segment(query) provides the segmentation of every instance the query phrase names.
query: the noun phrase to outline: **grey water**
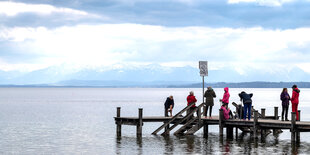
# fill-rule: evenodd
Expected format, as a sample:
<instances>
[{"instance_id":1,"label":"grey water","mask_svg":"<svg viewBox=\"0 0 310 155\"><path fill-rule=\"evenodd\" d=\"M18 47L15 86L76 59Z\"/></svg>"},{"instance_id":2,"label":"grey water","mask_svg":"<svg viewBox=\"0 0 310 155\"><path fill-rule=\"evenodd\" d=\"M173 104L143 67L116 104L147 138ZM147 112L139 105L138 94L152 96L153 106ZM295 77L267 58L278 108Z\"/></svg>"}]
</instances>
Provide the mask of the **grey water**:
<instances>
[{"instance_id":1,"label":"grey water","mask_svg":"<svg viewBox=\"0 0 310 155\"><path fill-rule=\"evenodd\" d=\"M114 118L116 115L116 107L121 107L121 116L138 116L138 108L143 108L143 116L163 116L163 105L167 96L173 95L175 100L174 114L186 106L186 97L189 91L193 90L199 102L202 102L202 89L192 88L0 88L0 154L149 154L262 154L266 153L277 154L310 154L310 133L301 133L301 142L295 145L290 142L290 132L285 129L283 133L276 135L269 134L265 140L255 140L248 134L242 134L239 131L239 139L227 140L224 133L224 137L220 138L218 132L218 126L209 126L209 138L203 138L202 130L191 136L177 136L171 135L166 137L150 135L161 123L144 123L142 138L136 138L136 126L122 126L122 136L117 138ZM230 90L230 102L240 102L237 94L243 90L254 94L253 99L253 104L256 109L266 108L266 115L273 115L275 105L279 107L279 114L281 114L281 110L280 94L282 89L235 88ZM310 121L310 89L301 89L299 109L301 110L301 121ZM219 88L215 90L217 96L215 104L213 108L213 115L218 115L218 110L220 104L218 100L223 96L224 90Z\"/></svg>"}]
</instances>

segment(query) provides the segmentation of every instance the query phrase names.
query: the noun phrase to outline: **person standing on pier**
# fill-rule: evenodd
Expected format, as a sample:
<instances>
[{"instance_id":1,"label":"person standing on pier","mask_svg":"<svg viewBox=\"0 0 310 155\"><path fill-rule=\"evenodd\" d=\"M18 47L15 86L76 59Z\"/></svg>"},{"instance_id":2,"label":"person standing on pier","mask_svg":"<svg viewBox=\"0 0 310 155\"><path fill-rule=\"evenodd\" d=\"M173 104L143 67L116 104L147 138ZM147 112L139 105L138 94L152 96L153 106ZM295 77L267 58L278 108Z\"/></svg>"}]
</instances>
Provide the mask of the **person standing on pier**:
<instances>
[{"instance_id":1,"label":"person standing on pier","mask_svg":"<svg viewBox=\"0 0 310 155\"><path fill-rule=\"evenodd\" d=\"M171 95L168 97L167 98L164 105L165 105L165 117L168 117L168 112L170 112L170 117L172 117L172 110L174 106L174 100L172 95Z\"/></svg>"},{"instance_id":2,"label":"person standing on pier","mask_svg":"<svg viewBox=\"0 0 310 155\"><path fill-rule=\"evenodd\" d=\"M227 105L228 108L229 98L230 98L229 89L230 88L226 87L224 89L224 94L222 99L220 99L220 103L221 101L222 103Z\"/></svg>"},{"instance_id":3,"label":"person standing on pier","mask_svg":"<svg viewBox=\"0 0 310 155\"><path fill-rule=\"evenodd\" d=\"M292 112L295 112L296 114L296 120L299 120L298 108L299 100L299 95L300 91L297 87L297 85L293 85L292 88L293 89L292 92L292 96L291 100L292 106Z\"/></svg>"},{"instance_id":4,"label":"person standing on pier","mask_svg":"<svg viewBox=\"0 0 310 155\"><path fill-rule=\"evenodd\" d=\"M197 101L197 100L194 95L194 92L192 91L190 91L189 95L187 97L187 106L188 106L193 103L196 103ZM188 114L197 108L195 104L193 104L189 110L187 111L187 115ZM198 115L198 110L197 112L197 117Z\"/></svg>"},{"instance_id":5,"label":"person standing on pier","mask_svg":"<svg viewBox=\"0 0 310 155\"><path fill-rule=\"evenodd\" d=\"M239 93L240 101L243 102L244 106L244 113L243 117L244 116L243 118L245 121L248 114L248 120L252 119L251 118L251 111L252 103L252 99L251 99L253 95L252 93L250 94L245 93L247 92L241 91L243 92Z\"/></svg>"},{"instance_id":6,"label":"person standing on pier","mask_svg":"<svg viewBox=\"0 0 310 155\"><path fill-rule=\"evenodd\" d=\"M287 91L287 88L283 88L283 90L280 96L280 98L282 101L282 115L281 120L284 121L284 114L285 116L285 121L288 121L288 115L289 103L290 97Z\"/></svg>"},{"instance_id":7,"label":"person standing on pier","mask_svg":"<svg viewBox=\"0 0 310 155\"><path fill-rule=\"evenodd\" d=\"M210 110L209 112L209 116L211 119L212 109L213 105L214 107L214 99L216 96L216 95L213 89L211 88L213 87L208 87L206 92L205 92L204 96L206 99L206 104L205 102L206 106L206 109L204 113L204 116L208 117L207 116L208 109Z\"/></svg>"}]
</instances>

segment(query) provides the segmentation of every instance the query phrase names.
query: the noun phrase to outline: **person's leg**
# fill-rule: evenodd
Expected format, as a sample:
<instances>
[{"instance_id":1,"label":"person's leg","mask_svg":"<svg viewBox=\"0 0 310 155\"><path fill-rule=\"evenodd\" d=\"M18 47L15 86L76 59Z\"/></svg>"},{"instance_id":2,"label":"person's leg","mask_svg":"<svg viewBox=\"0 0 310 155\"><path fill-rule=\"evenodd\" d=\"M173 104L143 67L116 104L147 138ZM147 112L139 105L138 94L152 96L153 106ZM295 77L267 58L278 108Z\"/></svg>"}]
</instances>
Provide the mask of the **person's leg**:
<instances>
[{"instance_id":1,"label":"person's leg","mask_svg":"<svg viewBox=\"0 0 310 155\"><path fill-rule=\"evenodd\" d=\"M297 104L292 104L292 112L295 112L296 113L297 106L295 105ZM295 115L297 116L297 114ZM297 117L296 118L297 121Z\"/></svg>"},{"instance_id":2,"label":"person's leg","mask_svg":"<svg viewBox=\"0 0 310 155\"><path fill-rule=\"evenodd\" d=\"M287 105L285 111L285 120L288 121L288 113L289 105Z\"/></svg>"},{"instance_id":3,"label":"person's leg","mask_svg":"<svg viewBox=\"0 0 310 155\"><path fill-rule=\"evenodd\" d=\"M207 118L207 114L209 107L210 106L206 105L206 109L204 113L204 117L205 115Z\"/></svg>"},{"instance_id":4,"label":"person's leg","mask_svg":"<svg viewBox=\"0 0 310 155\"><path fill-rule=\"evenodd\" d=\"M209 115L210 118L212 114L212 107L214 106L210 106Z\"/></svg>"},{"instance_id":5,"label":"person's leg","mask_svg":"<svg viewBox=\"0 0 310 155\"><path fill-rule=\"evenodd\" d=\"M246 119L247 113L247 108L248 110L247 104L244 104L244 108L243 113L244 111L243 115L243 119Z\"/></svg>"},{"instance_id":6,"label":"person's leg","mask_svg":"<svg viewBox=\"0 0 310 155\"><path fill-rule=\"evenodd\" d=\"M286 110L286 108L284 107L287 107L282 104L282 111L281 120L284 121L284 114Z\"/></svg>"},{"instance_id":7,"label":"person's leg","mask_svg":"<svg viewBox=\"0 0 310 155\"><path fill-rule=\"evenodd\" d=\"M296 104L296 120L300 121L299 120L299 116L298 109L298 104Z\"/></svg>"},{"instance_id":8,"label":"person's leg","mask_svg":"<svg viewBox=\"0 0 310 155\"><path fill-rule=\"evenodd\" d=\"M248 120L252 119L251 118L251 112L252 104L248 104Z\"/></svg>"}]
</instances>

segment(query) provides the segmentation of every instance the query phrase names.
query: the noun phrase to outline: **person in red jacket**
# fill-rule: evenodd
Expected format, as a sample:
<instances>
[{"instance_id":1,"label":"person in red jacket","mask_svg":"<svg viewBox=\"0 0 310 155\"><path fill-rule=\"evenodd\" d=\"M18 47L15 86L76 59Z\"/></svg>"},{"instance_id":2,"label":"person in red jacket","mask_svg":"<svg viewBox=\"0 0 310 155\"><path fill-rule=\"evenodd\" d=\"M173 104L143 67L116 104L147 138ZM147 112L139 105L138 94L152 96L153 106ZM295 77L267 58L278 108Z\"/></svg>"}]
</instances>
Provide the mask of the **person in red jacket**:
<instances>
[{"instance_id":1,"label":"person in red jacket","mask_svg":"<svg viewBox=\"0 0 310 155\"><path fill-rule=\"evenodd\" d=\"M292 96L291 100L292 106L292 112L295 112L296 114L296 120L299 120L298 108L299 100L299 95L300 91L297 87L297 85L293 85L292 88Z\"/></svg>"},{"instance_id":2,"label":"person in red jacket","mask_svg":"<svg viewBox=\"0 0 310 155\"><path fill-rule=\"evenodd\" d=\"M188 106L193 103L196 103L197 101L197 100L194 95L194 92L192 91L190 91L189 95L187 97L187 106ZM197 108L195 104L193 104L189 110L187 111L187 115L188 114ZM197 114L198 116L198 112L197 110Z\"/></svg>"}]
</instances>

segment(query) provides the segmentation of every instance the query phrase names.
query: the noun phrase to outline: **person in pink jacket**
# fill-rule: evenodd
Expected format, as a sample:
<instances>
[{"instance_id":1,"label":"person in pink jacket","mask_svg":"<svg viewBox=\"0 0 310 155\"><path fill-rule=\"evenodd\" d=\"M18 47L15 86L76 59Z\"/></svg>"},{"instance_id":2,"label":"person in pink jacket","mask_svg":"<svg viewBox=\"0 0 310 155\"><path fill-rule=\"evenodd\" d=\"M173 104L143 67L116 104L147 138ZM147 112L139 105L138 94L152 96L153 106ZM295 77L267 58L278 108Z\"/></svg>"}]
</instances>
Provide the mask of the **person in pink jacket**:
<instances>
[{"instance_id":1,"label":"person in pink jacket","mask_svg":"<svg viewBox=\"0 0 310 155\"><path fill-rule=\"evenodd\" d=\"M224 94L222 99L220 99L220 103L221 101L222 103L227 105L228 106L230 96L229 92L229 88L227 87L226 87L224 89Z\"/></svg>"},{"instance_id":2,"label":"person in pink jacket","mask_svg":"<svg viewBox=\"0 0 310 155\"><path fill-rule=\"evenodd\" d=\"M222 111L223 109L224 120L226 120L230 118L230 115L232 119L232 114L230 110L227 106L228 105L224 104L221 106Z\"/></svg>"},{"instance_id":3,"label":"person in pink jacket","mask_svg":"<svg viewBox=\"0 0 310 155\"><path fill-rule=\"evenodd\" d=\"M295 112L296 114L296 120L299 120L298 108L299 100L299 95L300 91L297 87L297 85L293 85L292 88L293 89L292 92L292 96L291 100L292 106L292 112Z\"/></svg>"}]
</instances>

